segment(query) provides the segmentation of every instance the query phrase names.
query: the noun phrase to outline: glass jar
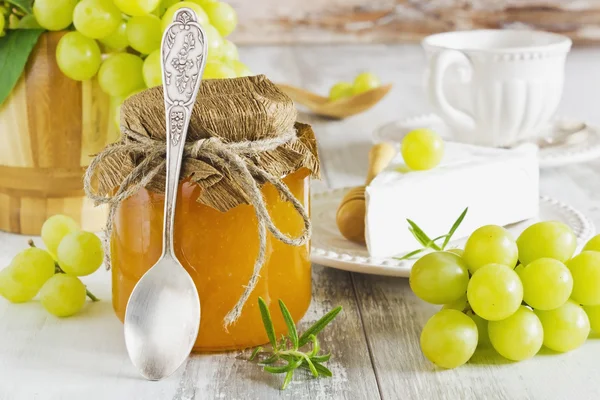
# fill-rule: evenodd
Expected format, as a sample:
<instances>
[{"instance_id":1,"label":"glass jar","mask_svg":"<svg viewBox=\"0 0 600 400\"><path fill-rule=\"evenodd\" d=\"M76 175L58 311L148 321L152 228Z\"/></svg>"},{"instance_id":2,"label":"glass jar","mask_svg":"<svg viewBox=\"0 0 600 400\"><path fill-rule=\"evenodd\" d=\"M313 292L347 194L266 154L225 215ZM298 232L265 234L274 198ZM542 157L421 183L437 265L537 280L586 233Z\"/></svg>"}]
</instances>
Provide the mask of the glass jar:
<instances>
[{"instance_id":1,"label":"glass jar","mask_svg":"<svg viewBox=\"0 0 600 400\"><path fill-rule=\"evenodd\" d=\"M225 315L232 309L240 297L251 276L259 245L255 211L251 205L240 205L224 213L196 201L201 189L193 182L180 183L175 221L174 246L178 259L194 280L199 293L201 305L201 324L193 351L217 351L249 348L268 342L257 303L259 295L269 304L278 336L286 331L285 324L279 310L278 299L284 300L295 321L299 320L309 307L311 296L311 269L309 244L297 247L284 244L269 234L267 240L266 261L261 272L258 284L244 307L241 317L226 331L223 323ZM161 253L164 195L142 189L135 195L122 202L115 216L111 246L113 293L113 306L118 317L123 320L127 303L134 286L142 276L158 259ZM262 189L265 201L273 222L284 233L296 238L303 232L303 221L291 204L282 200L276 189L270 184L265 184ZM298 200L309 210L309 171L303 168L284 177L283 181Z\"/></svg>"}]
</instances>

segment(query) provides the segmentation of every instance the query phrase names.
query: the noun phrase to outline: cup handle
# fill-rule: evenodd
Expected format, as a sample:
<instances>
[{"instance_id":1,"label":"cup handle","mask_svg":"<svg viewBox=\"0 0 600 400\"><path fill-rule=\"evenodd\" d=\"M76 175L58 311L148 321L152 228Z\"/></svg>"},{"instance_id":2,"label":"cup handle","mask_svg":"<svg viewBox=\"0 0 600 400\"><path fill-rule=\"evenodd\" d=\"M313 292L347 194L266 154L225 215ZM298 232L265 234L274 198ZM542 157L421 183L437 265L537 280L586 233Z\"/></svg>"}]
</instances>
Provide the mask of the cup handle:
<instances>
[{"instance_id":1,"label":"cup handle","mask_svg":"<svg viewBox=\"0 0 600 400\"><path fill-rule=\"evenodd\" d=\"M458 65L472 70L473 66L468 57L462 52L455 50L444 50L432 56L430 63L430 71L428 86L430 100L438 113L445 119L449 119L462 130L467 131L474 131L476 123L473 117L450 104L444 92L443 84L448 68L454 65Z\"/></svg>"}]
</instances>

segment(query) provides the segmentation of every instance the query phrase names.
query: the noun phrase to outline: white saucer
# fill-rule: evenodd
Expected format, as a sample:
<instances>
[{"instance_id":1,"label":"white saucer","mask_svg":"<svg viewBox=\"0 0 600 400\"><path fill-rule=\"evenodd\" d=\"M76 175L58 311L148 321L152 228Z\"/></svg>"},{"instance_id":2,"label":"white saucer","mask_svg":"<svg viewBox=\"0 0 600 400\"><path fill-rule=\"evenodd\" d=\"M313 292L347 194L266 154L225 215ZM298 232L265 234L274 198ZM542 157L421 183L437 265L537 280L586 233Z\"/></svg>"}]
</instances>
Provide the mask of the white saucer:
<instances>
[{"instance_id":1,"label":"white saucer","mask_svg":"<svg viewBox=\"0 0 600 400\"><path fill-rule=\"evenodd\" d=\"M551 147L541 148L539 152L539 162L541 168L555 167L575 163L589 161L600 157L600 127L588 126L586 128L588 134L584 140L568 143L558 144ZM450 129L438 115L432 113L430 114L424 114L395 121L383 125L373 132L373 142L384 142L400 143L405 134L414 129L421 128L429 128L435 131L446 139L452 139L452 134ZM555 123L564 123L575 122L566 119L555 119Z\"/></svg>"},{"instance_id":2,"label":"white saucer","mask_svg":"<svg viewBox=\"0 0 600 400\"><path fill-rule=\"evenodd\" d=\"M349 188L343 188L314 194L312 198L311 217L313 223L312 246L311 259L313 263L353 272L390 276L408 277L415 259L401 261L391 258L372 258L365 247L351 242L342 237L338 230L335 219L337 208L342 198ZM548 197L540 197L540 214L538 219L526 221L506 227L516 237L528 226L540 220L554 220L564 222L572 228L578 240L578 244L582 246L594 235L595 229L593 223L579 211L561 202ZM463 247L466 239L451 241L450 247Z\"/></svg>"}]
</instances>

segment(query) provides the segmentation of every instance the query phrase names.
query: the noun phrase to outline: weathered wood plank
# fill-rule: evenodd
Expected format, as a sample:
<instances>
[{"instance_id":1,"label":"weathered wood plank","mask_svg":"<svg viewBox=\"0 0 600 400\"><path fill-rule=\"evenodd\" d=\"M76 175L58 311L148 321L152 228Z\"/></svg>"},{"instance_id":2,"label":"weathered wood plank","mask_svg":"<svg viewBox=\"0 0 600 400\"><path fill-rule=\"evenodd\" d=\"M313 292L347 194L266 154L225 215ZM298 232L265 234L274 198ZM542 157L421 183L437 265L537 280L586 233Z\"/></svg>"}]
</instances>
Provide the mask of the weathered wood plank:
<instances>
[{"instance_id":1,"label":"weathered wood plank","mask_svg":"<svg viewBox=\"0 0 600 400\"><path fill-rule=\"evenodd\" d=\"M304 329L331 309L339 305L344 307L343 313L319 336L323 349L333 354L332 360L326 365L332 370L334 377L327 379L314 379L308 374L299 372L286 391L279 391L284 375L272 375L262 371L261 367L244 359L250 353L233 353L222 355L196 355L189 361L184 373L179 378L179 387L173 400L216 398L237 399L370 399L378 399L378 390L369 355L349 273L316 266L313 275L314 279L313 300L310 308L300 325L300 330Z\"/></svg>"},{"instance_id":2,"label":"weathered wood plank","mask_svg":"<svg viewBox=\"0 0 600 400\"><path fill-rule=\"evenodd\" d=\"M600 397L600 386L592 384L597 353L600 349L600 340L590 339L582 348L566 354L557 354L545 349L533 359L518 363L510 362L497 355L492 349L478 350L470 362L454 370L444 370L434 366L421 353L419 342L420 331L427 320L439 308L422 302L412 294L406 279L352 274L374 363L383 398L413 400L427 399L496 400L535 400L594 399Z\"/></svg>"},{"instance_id":3,"label":"weathered wood plank","mask_svg":"<svg viewBox=\"0 0 600 400\"><path fill-rule=\"evenodd\" d=\"M284 2L277 0L262 0L257 3L240 0L230 0L240 17L239 29L231 36L236 43L252 44L263 43L371 43L380 42L393 43L418 40L428 34L449 30L490 28L529 29L550 30L568 35L579 42L600 42L600 3L594 0L489 0L371 0L288 0Z\"/></svg>"}]
</instances>

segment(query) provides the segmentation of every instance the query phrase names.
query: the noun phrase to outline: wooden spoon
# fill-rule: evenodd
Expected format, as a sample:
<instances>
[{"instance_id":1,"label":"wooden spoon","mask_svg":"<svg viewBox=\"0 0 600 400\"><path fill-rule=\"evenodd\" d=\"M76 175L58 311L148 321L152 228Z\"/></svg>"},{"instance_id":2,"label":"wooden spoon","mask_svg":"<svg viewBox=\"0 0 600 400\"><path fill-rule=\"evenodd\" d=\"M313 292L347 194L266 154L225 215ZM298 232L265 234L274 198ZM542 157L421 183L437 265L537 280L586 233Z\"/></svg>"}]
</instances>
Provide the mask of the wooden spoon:
<instances>
[{"instance_id":1,"label":"wooden spoon","mask_svg":"<svg viewBox=\"0 0 600 400\"><path fill-rule=\"evenodd\" d=\"M356 95L331 101L327 98L300 88L284 84L276 85L295 102L306 107L315 114L337 119L341 119L355 115L368 110L381 100L392 89L392 84L384 85Z\"/></svg>"},{"instance_id":2,"label":"wooden spoon","mask_svg":"<svg viewBox=\"0 0 600 400\"><path fill-rule=\"evenodd\" d=\"M350 190L343 198L337 211L336 220L337 225L340 232L345 238L353 242L361 244L365 244L365 220L366 210L365 189L380 172L387 167L394 157L396 153L395 147L388 143L380 143L373 146L369 153L369 168L365 184L365 186L356 187Z\"/></svg>"}]
</instances>

